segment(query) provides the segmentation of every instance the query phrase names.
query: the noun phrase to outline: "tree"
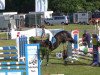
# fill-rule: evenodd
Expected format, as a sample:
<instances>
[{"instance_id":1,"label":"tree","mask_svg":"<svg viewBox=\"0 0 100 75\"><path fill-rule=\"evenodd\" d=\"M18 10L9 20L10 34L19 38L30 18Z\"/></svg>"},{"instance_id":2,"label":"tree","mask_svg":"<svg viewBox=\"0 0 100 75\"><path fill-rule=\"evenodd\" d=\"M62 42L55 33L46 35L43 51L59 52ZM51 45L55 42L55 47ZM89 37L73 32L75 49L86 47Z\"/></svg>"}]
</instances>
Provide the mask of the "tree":
<instances>
[{"instance_id":1,"label":"tree","mask_svg":"<svg viewBox=\"0 0 100 75\"><path fill-rule=\"evenodd\" d=\"M20 13L26 13L30 11L34 11L35 9L35 0L6 0L6 10L4 11L16 11Z\"/></svg>"},{"instance_id":2,"label":"tree","mask_svg":"<svg viewBox=\"0 0 100 75\"><path fill-rule=\"evenodd\" d=\"M100 1L98 0L49 0L49 9L50 9L57 12L58 11L68 13L66 12L72 13L70 12L84 11L94 11L98 9L100 10ZM55 5L55 6L54 7L54 5Z\"/></svg>"},{"instance_id":3,"label":"tree","mask_svg":"<svg viewBox=\"0 0 100 75\"><path fill-rule=\"evenodd\" d=\"M49 8L50 8L54 11L67 12L76 12L80 6L81 4L80 5L81 1L79 0L52 0L54 1L50 1ZM55 5L55 6L54 7L54 5Z\"/></svg>"},{"instance_id":4,"label":"tree","mask_svg":"<svg viewBox=\"0 0 100 75\"><path fill-rule=\"evenodd\" d=\"M48 3L49 7L48 5L49 10L54 10L52 11L57 12L70 13L80 11L91 11L100 10L100 0L48 0ZM35 11L35 0L6 0L6 7L4 11L16 11L20 13L27 13L31 11Z\"/></svg>"}]
</instances>

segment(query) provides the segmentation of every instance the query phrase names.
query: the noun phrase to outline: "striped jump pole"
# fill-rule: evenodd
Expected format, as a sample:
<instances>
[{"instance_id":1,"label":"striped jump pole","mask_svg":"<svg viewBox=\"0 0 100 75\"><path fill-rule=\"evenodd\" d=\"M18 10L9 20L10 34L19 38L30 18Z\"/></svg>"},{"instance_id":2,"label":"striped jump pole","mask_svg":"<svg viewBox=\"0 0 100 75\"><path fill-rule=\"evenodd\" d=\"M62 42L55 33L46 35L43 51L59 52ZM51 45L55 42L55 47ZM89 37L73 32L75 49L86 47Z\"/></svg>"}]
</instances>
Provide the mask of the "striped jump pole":
<instances>
[{"instance_id":1,"label":"striped jump pole","mask_svg":"<svg viewBox=\"0 0 100 75\"><path fill-rule=\"evenodd\" d=\"M17 54L17 50L16 46L3 46L5 47L0 47L0 59L18 59L17 56L18 58ZM14 56L9 56L12 55Z\"/></svg>"},{"instance_id":2,"label":"striped jump pole","mask_svg":"<svg viewBox=\"0 0 100 75\"><path fill-rule=\"evenodd\" d=\"M19 37L18 37L16 41L17 45L18 55L18 61L20 61L21 57L22 59L25 58L25 44L28 44L28 38L25 36L21 36Z\"/></svg>"},{"instance_id":3,"label":"striped jump pole","mask_svg":"<svg viewBox=\"0 0 100 75\"><path fill-rule=\"evenodd\" d=\"M78 42L77 43L72 45L74 49L79 49L79 30L73 30L71 33L74 40Z\"/></svg>"},{"instance_id":4,"label":"striped jump pole","mask_svg":"<svg viewBox=\"0 0 100 75\"><path fill-rule=\"evenodd\" d=\"M24 75L24 72L26 72L26 66L25 62L0 62L0 75Z\"/></svg>"},{"instance_id":5,"label":"striped jump pole","mask_svg":"<svg viewBox=\"0 0 100 75\"><path fill-rule=\"evenodd\" d=\"M6 69L10 70L13 69L11 70L16 69L25 69L26 65L25 67L25 62L0 62L0 70L2 70L6 68Z\"/></svg>"}]
</instances>

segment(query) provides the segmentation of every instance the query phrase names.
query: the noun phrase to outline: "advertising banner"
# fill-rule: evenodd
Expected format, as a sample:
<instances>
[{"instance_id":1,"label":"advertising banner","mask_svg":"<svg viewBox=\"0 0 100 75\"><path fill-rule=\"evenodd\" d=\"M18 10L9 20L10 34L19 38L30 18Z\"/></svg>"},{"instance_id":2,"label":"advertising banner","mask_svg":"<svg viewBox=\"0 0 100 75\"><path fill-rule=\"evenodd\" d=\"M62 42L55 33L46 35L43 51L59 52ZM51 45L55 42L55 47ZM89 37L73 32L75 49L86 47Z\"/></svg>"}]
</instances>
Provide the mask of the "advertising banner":
<instances>
[{"instance_id":1,"label":"advertising banner","mask_svg":"<svg viewBox=\"0 0 100 75\"><path fill-rule=\"evenodd\" d=\"M27 44L25 45L26 57L26 75L40 75L40 62L39 49L39 44Z\"/></svg>"}]
</instances>

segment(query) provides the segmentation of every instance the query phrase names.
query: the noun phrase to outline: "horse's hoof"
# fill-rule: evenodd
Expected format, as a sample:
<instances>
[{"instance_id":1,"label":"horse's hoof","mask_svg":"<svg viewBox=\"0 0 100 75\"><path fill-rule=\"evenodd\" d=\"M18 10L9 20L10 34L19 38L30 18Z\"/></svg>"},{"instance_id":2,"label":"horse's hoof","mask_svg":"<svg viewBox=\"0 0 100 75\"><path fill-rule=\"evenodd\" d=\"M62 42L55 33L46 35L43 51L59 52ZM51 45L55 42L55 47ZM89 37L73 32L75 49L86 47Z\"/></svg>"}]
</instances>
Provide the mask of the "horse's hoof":
<instances>
[{"instance_id":1,"label":"horse's hoof","mask_svg":"<svg viewBox=\"0 0 100 75\"><path fill-rule=\"evenodd\" d=\"M48 63L45 65L48 66Z\"/></svg>"}]
</instances>

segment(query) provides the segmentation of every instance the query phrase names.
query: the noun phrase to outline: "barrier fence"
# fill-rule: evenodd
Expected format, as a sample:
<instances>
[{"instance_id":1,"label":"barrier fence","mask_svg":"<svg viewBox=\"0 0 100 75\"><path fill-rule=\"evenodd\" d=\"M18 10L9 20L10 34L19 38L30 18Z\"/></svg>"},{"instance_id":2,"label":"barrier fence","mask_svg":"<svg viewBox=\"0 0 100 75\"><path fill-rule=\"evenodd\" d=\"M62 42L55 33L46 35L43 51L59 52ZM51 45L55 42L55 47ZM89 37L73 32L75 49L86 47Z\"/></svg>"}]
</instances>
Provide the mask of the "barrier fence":
<instances>
[{"instance_id":1,"label":"barrier fence","mask_svg":"<svg viewBox=\"0 0 100 75\"><path fill-rule=\"evenodd\" d=\"M40 72L40 58L39 54L40 56L39 51L40 53L39 49L40 51L39 46L39 44L26 44L28 43L27 40L28 40L27 37L23 36L22 36L18 38L16 42L17 44L17 46L8 46L0 47L0 62L1 60L0 65L0 75L32 75L30 74L34 75L38 75L42 74ZM20 61L21 56L22 57L25 57L26 60L24 61ZM34 55L35 50L36 52ZM29 62L32 61L32 63ZM31 56L31 60L30 58ZM34 57L35 57L36 57L35 59ZM33 57L34 59L33 61ZM15 60L16 58L16 62Z\"/></svg>"},{"instance_id":2,"label":"barrier fence","mask_svg":"<svg viewBox=\"0 0 100 75\"><path fill-rule=\"evenodd\" d=\"M0 75L23 75L24 73L25 71L26 73L26 67L25 62L18 62L18 55L16 46L3 46L5 47L0 47L0 61L1 59L0 66ZM15 62L15 60L16 60L16 61Z\"/></svg>"},{"instance_id":3,"label":"barrier fence","mask_svg":"<svg viewBox=\"0 0 100 75\"><path fill-rule=\"evenodd\" d=\"M28 42L28 41L27 37L23 36L19 37L18 37L16 41L17 46L8 46L0 47L0 59L16 59L20 60L21 57L25 57L25 44L29 43Z\"/></svg>"}]
</instances>

